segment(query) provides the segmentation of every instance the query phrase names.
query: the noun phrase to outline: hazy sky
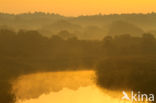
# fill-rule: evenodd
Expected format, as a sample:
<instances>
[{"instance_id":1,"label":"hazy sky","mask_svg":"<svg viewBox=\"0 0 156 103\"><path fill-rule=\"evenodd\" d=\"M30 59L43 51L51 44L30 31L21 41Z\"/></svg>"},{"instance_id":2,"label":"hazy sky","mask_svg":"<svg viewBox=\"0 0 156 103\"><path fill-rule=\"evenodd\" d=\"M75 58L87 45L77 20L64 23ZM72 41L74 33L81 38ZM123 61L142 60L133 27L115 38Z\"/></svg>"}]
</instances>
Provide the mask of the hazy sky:
<instances>
[{"instance_id":1,"label":"hazy sky","mask_svg":"<svg viewBox=\"0 0 156 103\"><path fill-rule=\"evenodd\" d=\"M103 13L101 14L118 13L145 13L149 12L156 11L156 0L0 0L0 12L15 13L32 12L37 11L41 11L53 13L58 13L67 16L68 16L89 15Z\"/></svg>"}]
</instances>

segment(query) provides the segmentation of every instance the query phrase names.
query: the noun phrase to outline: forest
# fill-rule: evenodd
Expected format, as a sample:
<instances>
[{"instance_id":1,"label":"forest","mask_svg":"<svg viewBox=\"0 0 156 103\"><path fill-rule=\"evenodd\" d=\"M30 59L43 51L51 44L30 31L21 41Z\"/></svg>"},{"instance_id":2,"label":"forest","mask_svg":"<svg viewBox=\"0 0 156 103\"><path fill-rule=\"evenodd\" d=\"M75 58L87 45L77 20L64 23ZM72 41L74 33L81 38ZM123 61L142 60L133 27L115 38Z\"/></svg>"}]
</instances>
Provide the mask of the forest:
<instances>
[{"instance_id":1,"label":"forest","mask_svg":"<svg viewBox=\"0 0 156 103\"><path fill-rule=\"evenodd\" d=\"M101 87L113 90L121 90L125 89L130 90L132 89L136 91L140 90L147 93L156 93L156 51L156 40L155 36L156 24L152 18L156 17L156 13L148 14L137 14L107 15L85 16L81 16L76 18L72 17L65 17L55 14L36 13L32 14L23 14L17 15L0 13L0 22L1 26L0 33L0 89L0 103L14 103L16 98L11 92L11 81L21 75L26 74L38 72L53 71L78 70L81 68L85 68L89 70L95 70L97 77L96 83Z\"/></svg>"}]
</instances>

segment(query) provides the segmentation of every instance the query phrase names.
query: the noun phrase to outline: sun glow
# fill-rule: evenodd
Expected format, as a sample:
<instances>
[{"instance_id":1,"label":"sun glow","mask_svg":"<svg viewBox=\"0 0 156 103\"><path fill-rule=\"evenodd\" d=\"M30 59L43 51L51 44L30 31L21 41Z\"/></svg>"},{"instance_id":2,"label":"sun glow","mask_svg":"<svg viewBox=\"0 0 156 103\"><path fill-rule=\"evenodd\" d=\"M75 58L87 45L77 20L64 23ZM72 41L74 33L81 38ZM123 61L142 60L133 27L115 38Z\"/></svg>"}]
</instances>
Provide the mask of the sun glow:
<instances>
[{"instance_id":1,"label":"sun glow","mask_svg":"<svg viewBox=\"0 0 156 103\"><path fill-rule=\"evenodd\" d=\"M95 75L94 71L73 71L67 72L68 71L64 72L52 72L38 73L26 75L24 75L18 78L14 83L13 87L13 91L15 94L17 98L17 102L15 103L132 103L130 102L121 100L122 94L122 92L118 91L119 92L110 91L106 89L102 88L99 88L95 83Z\"/></svg>"},{"instance_id":2,"label":"sun glow","mask_svg":"<svg viewBox=\"0 0 156 103\"><path fill-rule=\"evenodd\" d=\"M24 101L20 101L17 103L132 103L128 101L124 101L119 98L116 98L109 95L100 91L100 89L95 86L89 86L87 87L81 87L77 90L76 91L69 89L65 88L62 90L58 92L52 92L48 94L44 94L39 97L40 98L35 99L31 99Z\"/></svg>"},{"instance_id":3,"label":"sun glow","mask_svg":"<svg viewBox=\"0 0 156 103\"><path fill-rule=\"evenodd\" d=\"M40 11L44 12L57 13L67 16L89 15L97 14L100 13L104 14L121 13L147 13L156 11L156 5L155 7L156 1L154 0L0 0L0 12L17 13L29 12Z\"/></svg>"}]
</instances>

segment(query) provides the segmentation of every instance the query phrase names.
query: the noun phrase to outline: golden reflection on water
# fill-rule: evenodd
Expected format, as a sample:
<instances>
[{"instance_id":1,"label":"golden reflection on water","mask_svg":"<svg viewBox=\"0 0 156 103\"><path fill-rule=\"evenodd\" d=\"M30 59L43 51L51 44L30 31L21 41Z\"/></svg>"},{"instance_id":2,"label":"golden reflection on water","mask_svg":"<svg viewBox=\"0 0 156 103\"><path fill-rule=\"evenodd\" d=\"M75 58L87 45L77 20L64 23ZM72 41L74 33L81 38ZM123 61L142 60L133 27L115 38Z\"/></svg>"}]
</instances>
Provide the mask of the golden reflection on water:
<instances>
[{"instance_id":1,"label":"golden reflection on water","mask_svg":"<svg viewBox=\"0 0 156 103\"><path fill-rule=\"evenodd\" d=\"M67 71L63 72L50 72L38 73L26 75L24 75L20 77L14 82L13 89L13 94L14 92L17 98L17 102L15 103L132 103L130 102L121 100L122 94L122 92L114 92L97 87L95 83L95 75L94 71Z\"/></svg>"}]
</instances>

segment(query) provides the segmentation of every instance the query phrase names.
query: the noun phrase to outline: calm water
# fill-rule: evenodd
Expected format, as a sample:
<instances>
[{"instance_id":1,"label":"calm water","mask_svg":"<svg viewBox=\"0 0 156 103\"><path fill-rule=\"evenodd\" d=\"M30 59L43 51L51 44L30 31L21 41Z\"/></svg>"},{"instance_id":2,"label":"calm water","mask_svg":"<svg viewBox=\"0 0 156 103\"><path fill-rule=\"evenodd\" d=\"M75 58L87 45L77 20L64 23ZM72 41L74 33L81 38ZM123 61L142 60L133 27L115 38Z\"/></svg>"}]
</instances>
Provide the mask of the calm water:
<instances>
[{"instance_id":1,"label":"calm water","mask_svg":"<svg viewBox=\"0 0 156 103\"><path fill-rule=\"evenodd\" d=\"M96 78L94 71L68 71L64 72L52 72L38 73L26 75L24 75L20 77L14 82L13 87L13 93L15 93L17 99L16 103L129 103L131 102L123 101L121 100L122 94L121 90L117 92L106 90L107 89L102 89L97 86L95 82Z\"/></svg>"}]
</instances>

